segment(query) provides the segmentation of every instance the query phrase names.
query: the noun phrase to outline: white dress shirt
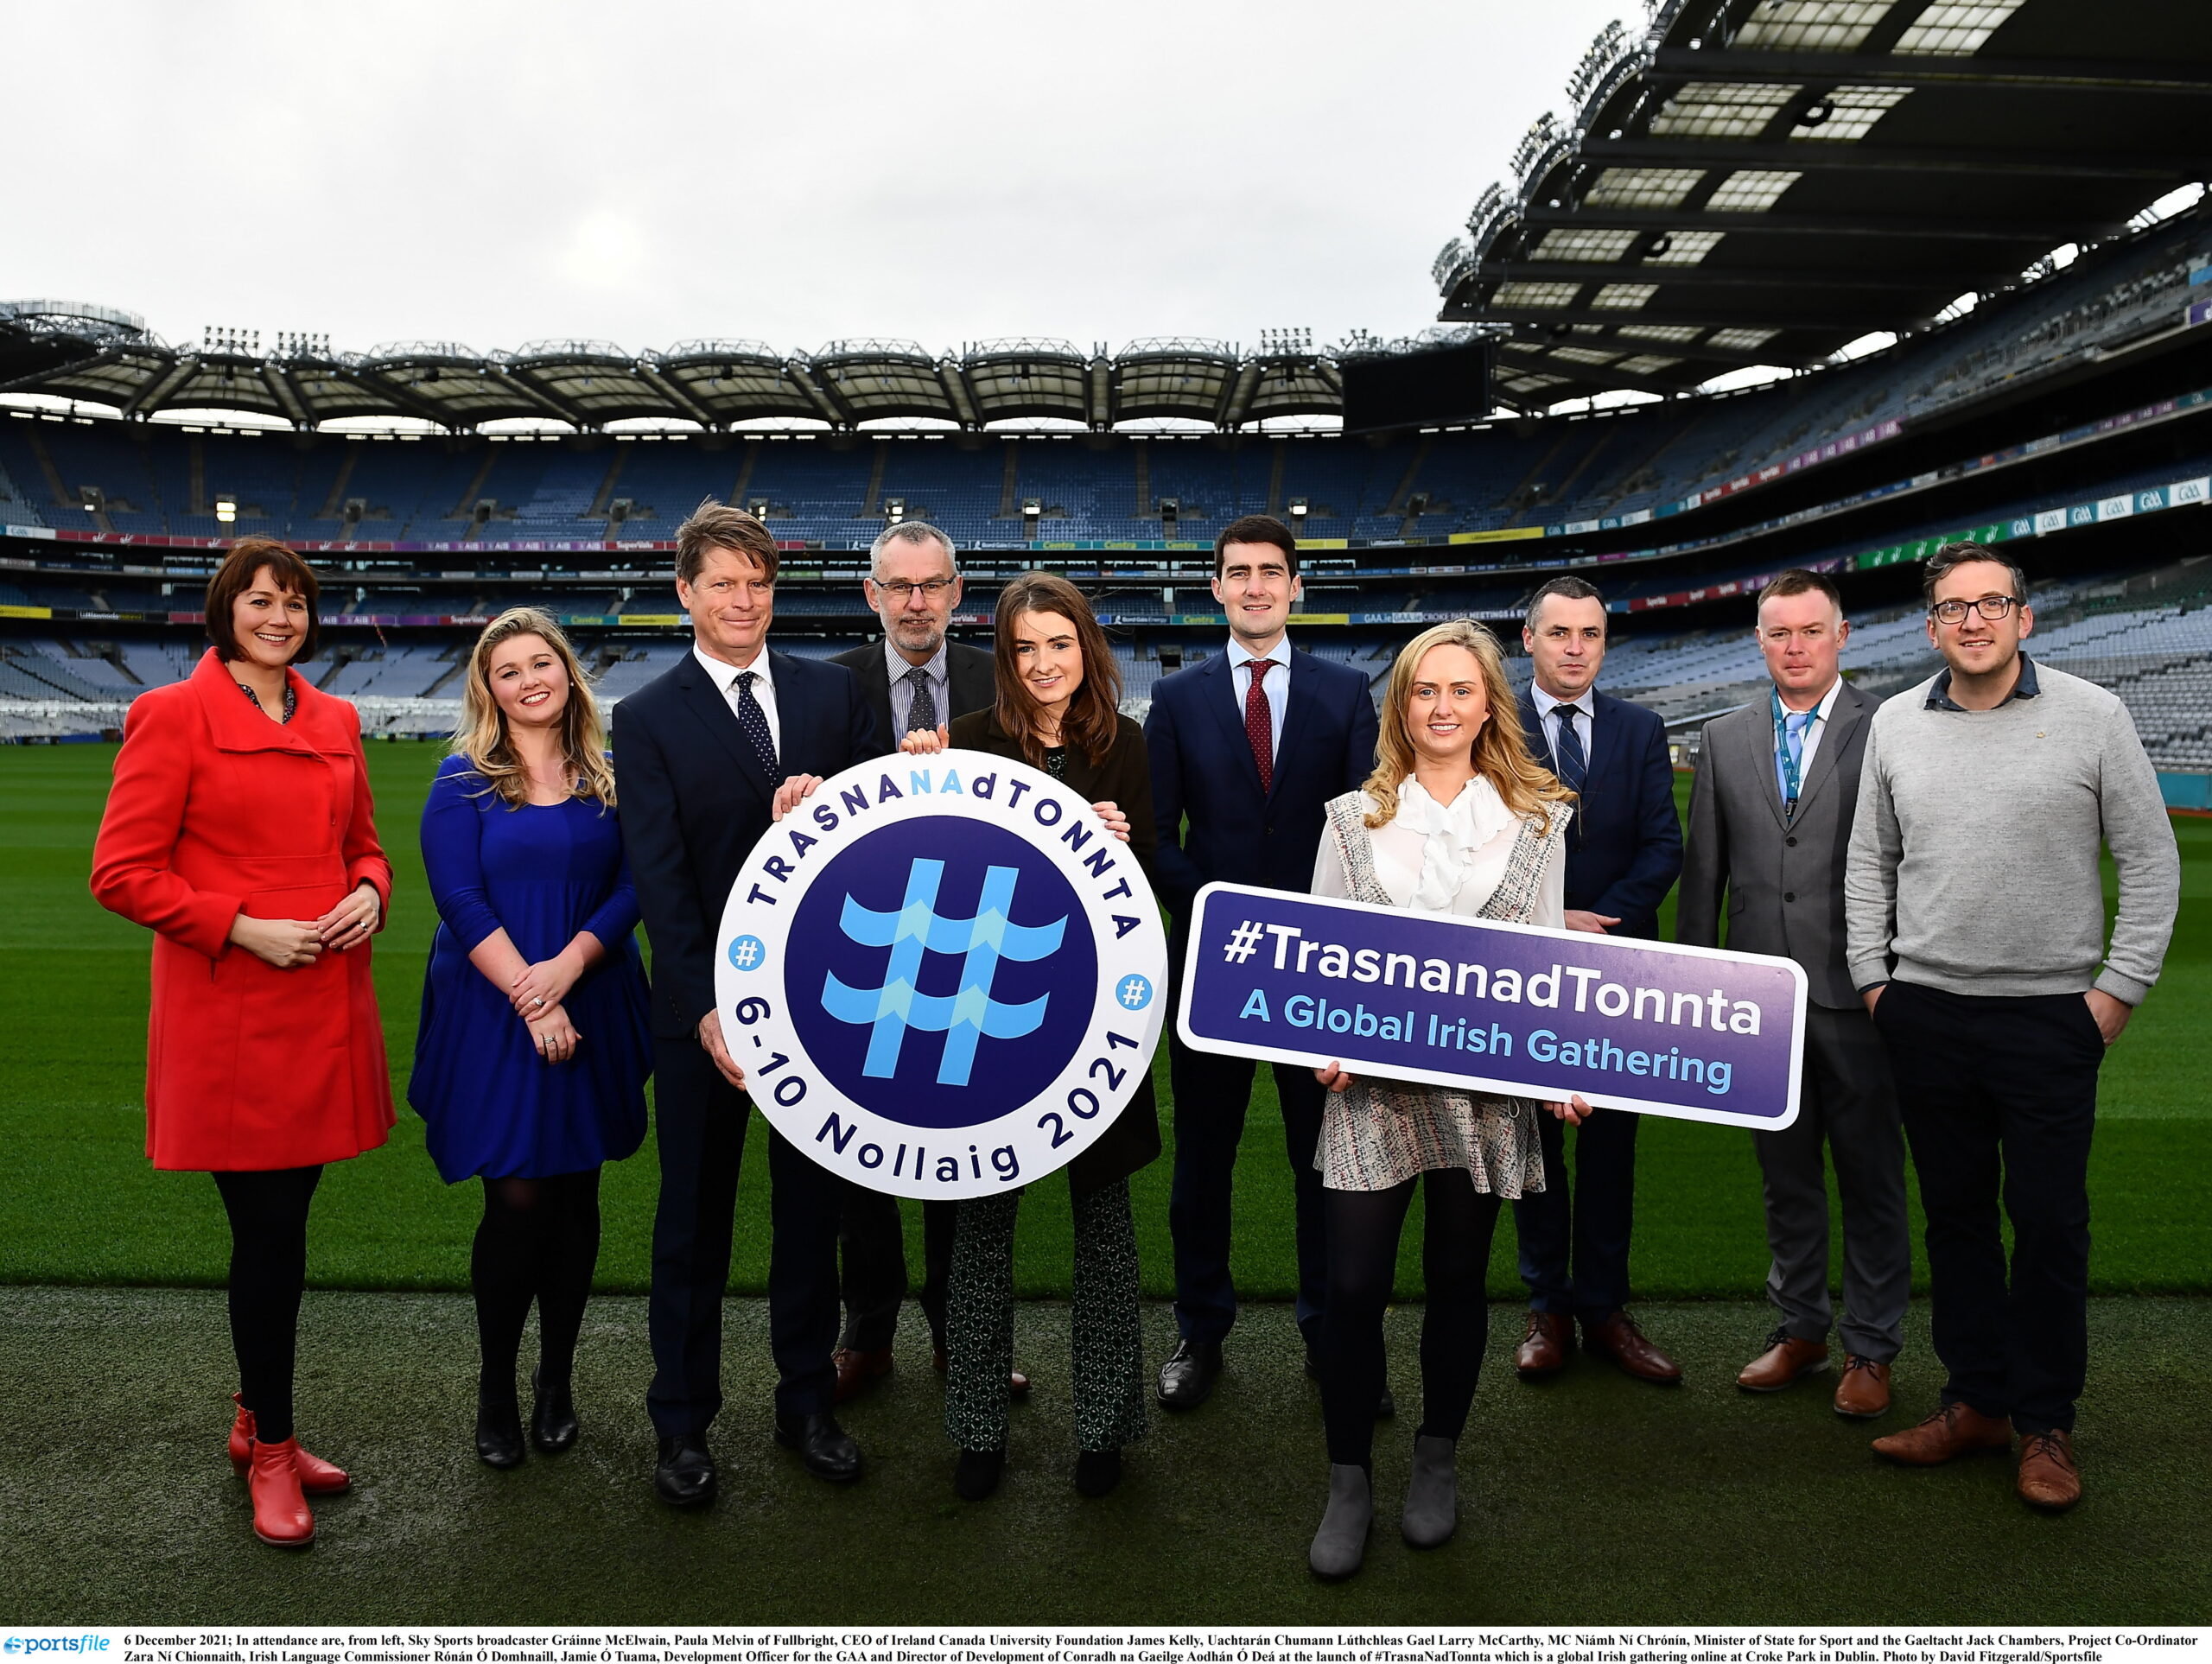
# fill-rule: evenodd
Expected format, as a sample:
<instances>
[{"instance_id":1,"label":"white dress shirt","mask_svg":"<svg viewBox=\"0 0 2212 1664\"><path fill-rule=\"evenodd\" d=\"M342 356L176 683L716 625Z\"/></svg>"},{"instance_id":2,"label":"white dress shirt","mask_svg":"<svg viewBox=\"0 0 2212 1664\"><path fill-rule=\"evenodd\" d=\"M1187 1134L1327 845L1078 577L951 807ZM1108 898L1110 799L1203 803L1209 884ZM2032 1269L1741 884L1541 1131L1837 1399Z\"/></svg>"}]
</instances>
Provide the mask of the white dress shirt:
<instances>
[{"instance_id":1,"label":"white dress shirt","mask_svg":"<svg viewBox=\"0 0 2212 1664\"><path fill-rule=\"evenodd\" d=\"M760 706L780 759L783 747L769 652L764 648L747 669L755 673L751 687L754 699ZM742 673L740 668L709 655L695 643L693 654L735 714L738 707L736 678Z\"/></svg>"},{"instance_id":2,"label":"white dress shirt","mask_svg":"<svg viewBox=\"0 0 2212 1664\"><path fill-rule=\"evenodd\" d=\"M949 649L943 639L931 660L918 668L909 663L887 635L882 645L889 683L894 731L888 738L894 744L909 731L914 685L908 678L916 668L923 670L934 702L938 726L950 722Z\"/></svg>"},{"instance_id":3,"label":"white dress shirt","mask_svg":"<svg viewBox=\"0 0 2212 1664\"><path fill-rule=\"evenodd\" d=\"M1474 916L1490 901L1502 880L1522 822L1502 800L1486 777L1471 778L1449 805L1439 805L1410 778L1399 786L1399 811L1389 822L1369 831L1376 878L1395 905L1419 912ZM1531 923L1554 928L1564 927L1564 860L1556 843L1541 878ZM1343 867L1334 836L1325 834L1319 849L1311 892L1313 896L1351 899L1351 880Z\"/></svg>"},{"instance_id":4,"label":"white dress shirt","mask_svg":"<svg viewBox=\"0 0 2212 1664\"><path fill-rule=\"evenodd\" d=\"M1252 676L1243 667L1249 664L1265 663L1268 667L1259 675L1268 703L1270 727L1270 761L1279 754L1290 680L1289 668L1291 650L1286 632L1266 656L1254 656L1232 635L1227 650L1232 693L1238 727L1242 729Z\"/></svg>"},{"instance_id":5,"label":"white dress shirt","mask_svg":"<svg viewBox=\"0 0 2212 1664\"><path fill-rule=\"evenodd\" d=\"M1801 786L1809 779L1817 749L1828 727L1834 707L1839 696L1843 679L1840 675L1815 707L1817 716L1806 728L1801 738L1799 774ZM1777 734L1772 748L1778 757L1782 740ZM1783 708L1789 713L1789 708L1785 702ZM1777 778L1779 785L1779 770L1777 765ZM1770 701L1770 715L1773 707Z\"/></svg>"},{"instance_id":6,"label":"white dress shirt","mask_svg":"<svg viewBox=\"0 0 2212 1664\"><path fill-rule=\"evenodd\" d=\"M1586 770L1591 757L1594 725L1594 689L1586 689L1573 701L1563 702L1556 699L1539 684L1532 681L1530 693L1539 717L1539 727L1547 750L1544 760L1555 765L1557 752L1556 721L1553 714L1563 706L1573 712L1577 737L1581 742Z\"/></svg>"}]
</instances>

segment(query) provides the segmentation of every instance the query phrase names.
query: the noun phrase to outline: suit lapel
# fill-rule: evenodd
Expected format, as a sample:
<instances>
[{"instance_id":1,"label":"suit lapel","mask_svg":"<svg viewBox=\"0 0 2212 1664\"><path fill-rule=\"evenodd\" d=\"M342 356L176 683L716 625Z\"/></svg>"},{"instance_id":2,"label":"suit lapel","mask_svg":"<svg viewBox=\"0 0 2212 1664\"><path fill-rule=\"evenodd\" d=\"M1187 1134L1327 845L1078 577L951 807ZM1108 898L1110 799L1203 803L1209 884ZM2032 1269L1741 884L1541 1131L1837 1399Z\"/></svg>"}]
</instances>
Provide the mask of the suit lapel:
<instances>
[{"instance_id":1,"label":"suit lapel","mask_svg":"<svg viewBox=\"0 0 2212 1664\"><path fill-rule=\"evenodd\" d=\"M1289 657L1289 673L1285 710L1280 740L1276 744L1269 796L1281 785L1287 762L1293 758L1314 702L1313 681L1319 672L1312 656L1294 647Z\"/></svg>"},{"instance_id":2,"label":"suit lapel","mask_svg":"<svg viewBox=\"0 0 2212 1664\"><path fill-rule=\"evenodd\" d=\"M680 686L693 715L737 766L737 772L765 803L772 803L772 784L767 781L752 746L744 734L728 702L693 654L688 653L680 664ZM779 718L785 714L779 702Z\"/></svg>"},{"instance_id":3,"label":"suit lapel","mask_svg":"<svg viewBox=\"0 0 2212 1664\"><path fill-rule=\"evenodd\" d=\"M1863 717L1866 698L1847 683L1839 691L1808 772L1802 783L1798 811L1800 817L1834 772L1849 736Z\"/></svg>"},{"instance_id":4,"label":"suit lapel","mask_svg":"<svg viewBox=\"0 0 2212 1664\"><path fill-rule=\"evenodd\" d=\"M1760 783L1759 794L1778 827L1787 830L1790 823L1783 797L1773 746L1770 703L1755 703L1745 708L1747 711L1760 713L1758 718L1743 722L1741 743L1746 751L1750 766ZM1804 804L1801 795L1800 811Z\"/></svg>"},{"instance_id":5,"label":"suit lapel","mask_svg":"<svg viewBox=\"0 0 2212 1664\"><path fill-rule=\"evenodd\" d=\"M990 655L948 650L948 684L952 708L947 715L947 721L995 704L995 669Z\"/></svg>"},{"instance_id":6,"label":"suit lapel","mask_svg":"<svg viewBox=\"0 0 2212 1664\"><path fill-rule=\"evenodd\" d=\"M1590 783L1599 780L1611 755L1619 737L1620 720L1618 713L1606 708L1619 702L1593 689L1592 695L1591 740L1586 759L1586 790Z\"/></svg>"},{"instance_id":7,"label":"suit lapel","mask_svg":"<svg viewBox=\"0 0 2212 1664\"><path fill-rule=\"evenodd\" d=\"M1256 793L1260 789L1259 771L1238 712L1239 703L1230 696L1236 686L1226 649L1211 657L1202 670L1208 685L1202 689L1202 701L1209 708L1233 755L1236 757L1241 772ZM1288 736L1287 715L1286 740Z\"/></svg>"}]
</instances>

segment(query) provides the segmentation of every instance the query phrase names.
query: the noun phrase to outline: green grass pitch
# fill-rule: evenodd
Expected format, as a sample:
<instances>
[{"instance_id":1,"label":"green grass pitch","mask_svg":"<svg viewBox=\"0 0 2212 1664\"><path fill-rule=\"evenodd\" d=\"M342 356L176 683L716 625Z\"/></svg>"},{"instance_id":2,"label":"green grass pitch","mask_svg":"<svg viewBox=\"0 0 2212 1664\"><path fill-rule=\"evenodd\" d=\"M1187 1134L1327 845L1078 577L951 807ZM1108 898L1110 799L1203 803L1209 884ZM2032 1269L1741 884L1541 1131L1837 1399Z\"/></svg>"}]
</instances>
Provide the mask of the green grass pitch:
<instances>
[{"instance_id":1,"label":"green grass pitch","mask_svg":"<svg viewBox=\"0 0 2212 1664\"><path fill-rule=\"evenodd\" d=\"M143 1155L142 1078L149 952L146 933L99 910L86 890L91 846L111 766L112 746L0 747L0 1209L6 1219L0 1281L46 1284L219 1285L227 1240L213 1187L198 1175L154 1173ZM2164 977L2107 1062L2093 1160L2094 1286L2101 1292L2200 1292L2212 1286L2212 1223L2202 1202L2212 1169L2212 1104L2204 1088L2212 1031L2212 818L2177 818L2184 864L2183 900ZM398 876L391 920L373 951L401 1119L387 1146L330 1170L318 1200L309 1277L317 1287L429 1291L465 1288L468 1244L480 1200L474 1186L441 1184L404 1096L426 955L435 921L417 854L416 823L440 753L426 743L369 746L379 828ZM1644 1299L1756 1298L1766 1269L1757 1168L1748 1137L1735 1130L1654 1118L1641 1129L1635 1278ZM1239 1167L1235 1269L1242 1291L1255 1299L1291 1293L1289 1186L1270 1086L1262 1070ZM632 1292L645 1287L655 1166L651 1139L637 1156L607 1172L601 1286ZM1065 1189L1048 1181L1024 1210L1017 1279L1024 1294L1064 1295L1069 1284ZM1145 1288L1154 1297L1173 1292L1166 1218L1170 1161L1164 1158L1135 1180ZM742 1293L766 1287L766 1163L756 1143L745 1165L732 1289ZM1511 1230L1501 1231L1491 1283L1499 1299L1516 1294ZM1418 1294L1417 1231L1408 1230L1401 1292ZM1163 1047L1156 1069L1164 1123L1171 1115Z\"/></svg>"}]
</instances>

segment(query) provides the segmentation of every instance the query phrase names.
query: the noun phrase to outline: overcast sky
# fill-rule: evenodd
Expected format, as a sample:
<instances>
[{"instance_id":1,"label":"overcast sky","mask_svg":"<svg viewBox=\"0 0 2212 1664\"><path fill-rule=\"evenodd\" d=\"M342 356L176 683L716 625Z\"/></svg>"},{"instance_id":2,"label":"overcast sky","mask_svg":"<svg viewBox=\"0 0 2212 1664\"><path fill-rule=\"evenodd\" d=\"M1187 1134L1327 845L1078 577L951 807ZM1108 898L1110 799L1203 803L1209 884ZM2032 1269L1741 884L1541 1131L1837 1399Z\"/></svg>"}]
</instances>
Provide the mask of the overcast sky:
<instances>
[{"instance_id":1,"label":"overcast sky","mask_svg":"<svg viewBox=\"0 0 2212 1664\"><path fill-rule=\"evenodd\" d=\"M327 333L340 351L411 339L451 339L484 351L545 338L606 338L635 351L698 337L758 338L785 350L865 334L917 340L931 350L1021 333L1109 343L1177 333L1253 343L1263 327L1309 327L1322 344L1356 327L1397 335L1433 321L1429 264L1540 111L1563 111L1563 86L1596 31L1616 16L1642 26L1641 0L1039 3L190 3L186 0L0 0L10 59L10 130L32 188L0 222L0 299L54 296L130 308L178 344L210 325Z\"/></svg>"}]
</instances>

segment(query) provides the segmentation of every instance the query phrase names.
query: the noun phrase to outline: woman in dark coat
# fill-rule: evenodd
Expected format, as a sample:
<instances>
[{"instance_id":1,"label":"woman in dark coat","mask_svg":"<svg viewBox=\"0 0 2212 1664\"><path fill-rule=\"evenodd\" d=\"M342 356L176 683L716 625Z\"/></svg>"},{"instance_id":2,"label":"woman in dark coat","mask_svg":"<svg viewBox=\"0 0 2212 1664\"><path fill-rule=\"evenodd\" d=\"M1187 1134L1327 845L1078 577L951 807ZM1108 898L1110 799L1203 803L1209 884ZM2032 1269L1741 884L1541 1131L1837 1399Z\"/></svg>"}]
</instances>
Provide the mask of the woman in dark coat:
<instances>
[{"instance_id":1,"label":"woman in dark coat","mask_svg":"<svg viewBox=\"0 0 2212 1664\"><path fill-rule=\"evenodd\" d=\"M958 719L942 733L954 747L981 751L1039 768L1090 802L1109 830L1124 839L1149 878L1157 848L1147 757L1141 726L1118 712L1119 679L1106 638L1079 589L1055 575L1030 573L1007 583L999 598L995 623L996 704ZM1114 1123L1069 1166L1074 1222L1073 1351L1077 1491L1103 1496L1119 1483L1122 1447L1142 1437L1146 1423L1136 1248L1128 1179L1161 1152L1148 1060L1138 1088ZM979 1501L995 1490L1004 1467L1013 1351L1014 1233L1020 1190L962 1202L947 1293L947 1431L960 1451L955 1487L963 1500ZM935 749L936 735L908 735L908 750Z\"/></svg>"}]
</instances>

